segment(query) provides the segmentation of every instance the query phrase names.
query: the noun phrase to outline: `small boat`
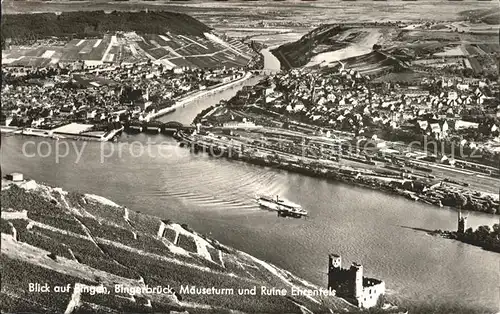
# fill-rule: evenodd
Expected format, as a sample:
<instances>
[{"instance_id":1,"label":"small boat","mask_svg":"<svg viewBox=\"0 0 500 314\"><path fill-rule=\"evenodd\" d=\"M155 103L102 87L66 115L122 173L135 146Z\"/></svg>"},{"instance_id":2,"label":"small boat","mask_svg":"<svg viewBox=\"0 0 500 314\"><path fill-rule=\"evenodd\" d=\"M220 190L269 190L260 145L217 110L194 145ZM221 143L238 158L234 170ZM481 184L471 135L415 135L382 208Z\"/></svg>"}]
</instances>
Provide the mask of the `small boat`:
<instances>
[{"instance_id":1,"label":"small boat","mask_svg":"<svg viewBox=\"0 0 500 314\"><path fill-rule=\"evenodd\" d=\"M261 195L257 195L256 198L257 203L262 207L270 210L277 211L279 216L285 217L289 217L300 218L308 215L308 212L301 207L301 206L290 201L279 197L279 196L274 197Z\"/></svg>"}]
</instances>

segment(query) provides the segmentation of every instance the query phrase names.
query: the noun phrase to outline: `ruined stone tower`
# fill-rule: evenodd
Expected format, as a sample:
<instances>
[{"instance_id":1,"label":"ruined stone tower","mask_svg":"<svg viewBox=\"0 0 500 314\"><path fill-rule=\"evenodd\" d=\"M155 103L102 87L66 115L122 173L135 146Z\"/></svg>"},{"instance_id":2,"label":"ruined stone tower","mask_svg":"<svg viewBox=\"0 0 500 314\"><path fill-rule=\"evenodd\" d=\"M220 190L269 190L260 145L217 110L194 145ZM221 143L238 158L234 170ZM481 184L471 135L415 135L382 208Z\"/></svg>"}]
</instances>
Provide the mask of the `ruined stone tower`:
<instances>
[{"instance_id":1,"label":"ruined stone tower","mask_svg":"<svg viewBox=\"0 0 500 314\"><path fill-rule=\"evenodd\" d=\"M354 274L352 275L353 279L352 282L353 286L352 290L354 295L353 295L355 299L359 300L363 295L363 266L360 264L353 262L350 268L350 271Z\"/></svg>"},{"instance_id":2,"label":"ruined stone tower","mask_svg":"<svg viewBox=\"0 0 500 314\"><path fill-rule=\"evenodd\" d=\"M329 289L335 290L335 294L360 307L369 308L375 306L380 296L385 293L385 283L381 280L367 277L363 277L363 266L358 263L354 263L347 269L342 267L342 259L340 255L336 254L329 254L328 285Z\"/></svg>"},{"instance_id":3,"label":"ruined stone tower","mask_svg":"<svg viewBox=\"0 0 500 314\"><path fill-rule=\"evenodd\" d=\"M328 287L334 289L335 283L342 270L341 256L336 254L329 254L329 260L328 281Z\"/></svg>"},{"instance_id":4,"label":"ruined stone tower","mask_svg":"<svg viewBox=\"0 0 500 314\"><path fill-rule=\"evenodd\" d=\"M465 233L465 231L467 228L467 217L464 217L461 212L462 211L458 211L458 224L457 233L461 234Z\"/></svg>"},{"instance_id":5,"label":"ruined stone tower","mask_svg":"<svg viewBox=\"0 0 500 314\"><path fill-rule=\"evenodd\" d=\"M333 268L340 269L342 265L341 260L341 256L336 254L329 254L329 266L331 270Z\"/></svg>"}]
</instances>

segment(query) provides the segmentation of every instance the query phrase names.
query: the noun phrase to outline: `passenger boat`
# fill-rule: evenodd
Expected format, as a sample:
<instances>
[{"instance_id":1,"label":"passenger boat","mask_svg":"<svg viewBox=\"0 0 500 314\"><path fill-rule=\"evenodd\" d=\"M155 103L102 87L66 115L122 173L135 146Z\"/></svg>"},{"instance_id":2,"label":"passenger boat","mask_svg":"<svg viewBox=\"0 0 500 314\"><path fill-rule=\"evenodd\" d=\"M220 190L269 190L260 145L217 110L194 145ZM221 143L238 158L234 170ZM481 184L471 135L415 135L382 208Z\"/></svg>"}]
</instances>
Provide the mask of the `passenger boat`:
<instances>
[{"instance_id":1,"label":"passenger boat","mask_svg":"<svg viewBox=\"0 0 500 314\"><path fill-rule=\"evenodd\" d=\"M308 215L308 212L301 207L301 206L290 201L279 197L279 196L274 197L262 195L257 195L256 198L257 203L262 207L271 210L277 211L279 216L287 217L288 216L296 218L300 218Z\"/></svg>"}]
</instances>

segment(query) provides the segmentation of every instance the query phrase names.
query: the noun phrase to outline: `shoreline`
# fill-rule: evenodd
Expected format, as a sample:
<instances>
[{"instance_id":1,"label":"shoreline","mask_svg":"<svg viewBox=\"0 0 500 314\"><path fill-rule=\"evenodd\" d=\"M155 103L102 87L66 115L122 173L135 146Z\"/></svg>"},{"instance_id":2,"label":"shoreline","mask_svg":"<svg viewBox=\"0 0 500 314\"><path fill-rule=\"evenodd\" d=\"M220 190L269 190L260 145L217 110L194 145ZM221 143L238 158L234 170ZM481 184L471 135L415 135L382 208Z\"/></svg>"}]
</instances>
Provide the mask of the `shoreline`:
<instances>
[{"instance_id":1,"label":"shoreline","mask_svg":"<svg viewBox=\"0 0 500 314\"><path fill-rule=\"evenodd\" d=\"M156 113L150 116L152 118L157 118L168 114L185 105L190 102L202 97L222 91L235 85L241 82L243 82L249 79L253 76L251 72L247 72L241 77L233 80L227 83L221 83L210 87L205 90L201 90L192 92L176 101L174 105L170 107L162 109Z\"/></svg>"},{"instance_id":2,"label":"shoreline","mask_svg":"<svg viewBox=\"0 0 500 314\"><path fill-rule=\"evenodd\" d=\"M426 233L432 236L438 236L445 239L455 240L460 242L478 247L482 248L484 250L489 252L500 253L500 249L497 247L496 249L493 245L486 242L479 242L476 240L469 238L468 239L466 234L461 234L456 231L440 230L435 230Z\"/></svg>"},{"instance_id":3,"label":"shoreline","mask_svg":"<svg viewBox=\"0 0 500 314\"><path fill-rule=\"evenodd\" d=\"M261 166L274 168L317 178L322 178L360 187L381 191L389 194L402 196L410 200L417 201L438 207L446 207L458 210L458 206L448 205L447 199L453 193L444 185L430 187L421 192L408 190L404 183L412 180L380 173L372 172L367 169L359 168L336 166L327 167L323 166L304 163L271 159L266 156L258 156L254 154L244 153L237 149L233 151L231 148L218 146L213 144L197 143L181 133L181 135L175 135L174 138L179 141L181 146L192 145L188 148L195 153L204 152L209 154L210 156L223 157L229 160L235 160ZM468 211L487 212L471 208ZM488 213L494 216L500 215L500 211L497 210L496 214ZM500 200L496 199L497 203L497 208Z\"/></svg>"}]
</instances>

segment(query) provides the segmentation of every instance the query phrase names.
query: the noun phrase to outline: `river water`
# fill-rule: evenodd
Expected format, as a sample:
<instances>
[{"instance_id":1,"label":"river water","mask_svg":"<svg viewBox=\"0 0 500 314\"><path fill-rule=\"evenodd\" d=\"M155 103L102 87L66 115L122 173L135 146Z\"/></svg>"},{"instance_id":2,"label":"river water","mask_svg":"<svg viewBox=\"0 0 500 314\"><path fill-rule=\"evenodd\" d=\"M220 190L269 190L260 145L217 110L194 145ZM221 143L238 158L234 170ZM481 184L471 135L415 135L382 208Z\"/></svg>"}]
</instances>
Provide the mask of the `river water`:
<instances>
[{"instance_id":1,"label":"river water","mask_svg":"<svg viewBox=\"0 0 500 314\"><path fill-rule=\"evenodd\" d=\"M272 50L280 46L278 45L267 48L263 49L262 48L261 54L263 55L264 59L264 69L266 70L279 71L281 65L279 59L275 57L271 51Z\"/></svg>"},{"instance_id":2,"label":"river water","mask_svg":"<svg viewBox=\"0 0 500 314\"><path fill-rule=\"evenodd\" d=\"M389 296L394 300L410 300L417 303L448 304L476 307L485 306L493 312L497 311L500 300L498 289L498 275L499 255L459 242L430 236L417 229L455 229L457 214L454 210L437 208L379 192L278 170L190 153L168 136L141 134L133 135L123 134L119 143L99 143L44 140L40 138L2 135L2 171L6 173L18 171L33 179L66 189L102 195L135 210L187 224L198 231L212 236L220 241L291 271L308 280L326 287L327 253L341 253L346 264L356 260L364 265L365 274L385 280ZM298 220L279 218L273 213L260 209L253 200L254 193L278 194L300 204L310 212L310 218ZM237 87L196 101L161 119L189 123L199 111L235 94ZM479 213L469 213L469 226L498 223L498 217ZM68 156L56 159L56 148L63 156L68 148ZM243 84L254 84L259 78L253 78Z\"/></svg>"}]
</instances>

